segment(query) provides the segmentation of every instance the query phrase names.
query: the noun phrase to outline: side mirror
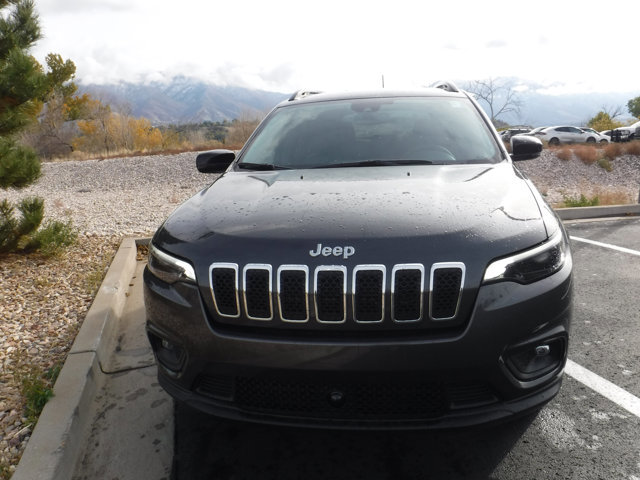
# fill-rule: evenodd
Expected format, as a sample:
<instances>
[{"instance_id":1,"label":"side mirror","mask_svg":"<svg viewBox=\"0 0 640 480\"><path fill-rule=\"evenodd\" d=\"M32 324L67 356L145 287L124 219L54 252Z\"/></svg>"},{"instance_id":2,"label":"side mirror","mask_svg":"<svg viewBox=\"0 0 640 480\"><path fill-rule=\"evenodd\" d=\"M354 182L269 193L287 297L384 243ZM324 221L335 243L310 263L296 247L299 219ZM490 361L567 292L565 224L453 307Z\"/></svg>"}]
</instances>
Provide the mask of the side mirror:
<instances>
[{"instance_id":1,"label":"side mirror","mask_svg":"<svg viewBox=\"0 0 640 480\"><path fill-rule=\"evenodd\" d=\"M233 151L220 149L199 153L196 158L196 166L199 172L206 173L223 173L235 159L235 154Z\"/></svg>"},{"instance_id":2,"label":"side mirror","mask_svg":"<svg viewBox=\"0 0 640 480\"><path fill-rule=\"evenodd\" d=\"M517 135L510 138L511 146L511 158L515 161L534 159L539 157L543 147L541 140L535 137L522 135Z\"/></svg>"}]
</instances>

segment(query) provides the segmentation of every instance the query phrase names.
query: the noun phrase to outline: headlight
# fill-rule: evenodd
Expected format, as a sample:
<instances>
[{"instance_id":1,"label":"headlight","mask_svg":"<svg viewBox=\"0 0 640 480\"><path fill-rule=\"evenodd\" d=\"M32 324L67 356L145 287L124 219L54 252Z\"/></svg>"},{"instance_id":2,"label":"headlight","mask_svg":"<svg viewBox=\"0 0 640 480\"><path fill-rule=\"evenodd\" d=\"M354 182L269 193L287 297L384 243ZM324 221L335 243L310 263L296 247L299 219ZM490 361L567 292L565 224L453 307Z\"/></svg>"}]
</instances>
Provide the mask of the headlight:
<instances>
[{"instance_id":1,"label":"headlight","mask_svg":"<svg viewBox=\"0 0 640 480\"><path fill-rule=\"evenodd\" d=\"M183 281L189 283L196 283L195 271L190 264L165 253L156 248L153 244L149 244L148 266L149 270L154 276L167 283L172 284L178 281Z\"/></svg>"},{"instance_id":2,"label":"headlight","mask_svg":"<svg viewBox=\"0 0 640 480\"><path fill-rule=\"evenodd\" d=\"M568 253L568 245L560 228L548 241L537 247L512 256L494 261L486 268L483 283L490 283L500 281L511 281L523 284L529 284L549 276L561 269Z\"/></svg>"}]
</instances>

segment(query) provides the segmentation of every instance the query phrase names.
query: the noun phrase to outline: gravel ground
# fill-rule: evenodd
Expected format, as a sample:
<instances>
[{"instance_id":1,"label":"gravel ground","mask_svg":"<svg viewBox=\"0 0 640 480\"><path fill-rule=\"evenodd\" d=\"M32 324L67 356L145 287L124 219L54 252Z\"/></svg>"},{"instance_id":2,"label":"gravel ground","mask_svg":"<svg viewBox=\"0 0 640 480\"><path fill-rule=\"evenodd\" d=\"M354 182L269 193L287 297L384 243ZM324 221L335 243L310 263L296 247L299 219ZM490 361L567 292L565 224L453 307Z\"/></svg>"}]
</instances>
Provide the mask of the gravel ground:
<instances>
[{"instance_id":1,"label":"gravel ground","mask_svg":"<svg viewBox=\"0 0 640 480\"><path fill-rule=\"evenodd\" d=\"M177 205L210 183L216 177L197 173L193 153L117 159L44 163L42 178L32 187L19 191L0 192L0 197L14 201L29 195L44 197L47 217L60 220L71 219L80 233L79 241L58 258L47 259L37 256L8 255L0 259L0 479L8 478L18 461L32 430L24 414L24 401L21 396L16 372L33 367L41 371L62 363L92 301L93 297L122 237L150 235ZM552 151L545 150L539 159L517 163L518 167L531 178L550 203L558 204L566 197L598 196L637 202L640 183L640 157L626 156L612 161L613 169L610 173L596 165L586 165L576 158L565 161L559 160Z\"/></svg>"},{"instance_id":2,"label":"gravel ground","mask_svg":"<svg viewBox=\"0 0 640 480\"><path fill-rule=\"evenodd\" d=\"M553 206L558 206L567 198L575 198L583 194L589 198L597 195L601 200L601 204L630 203L638 202L640 187L640 156L634 156L626 155L611 161L612 170L608 171L595 164L587 165L574 156L568 160L561 160L556 157L554 150L545 149L538 159L520 162L516 162L517 167L529 177L540 191Z\"/></svg>"},{"instance_id":3,"label":"gravel ground","mask_svg":"<svg viewBox=\"0 0 640 480\"><path fill-rule=\"evenodd\" d=\"M41 179L31 187L18 191L9 191L7 196L0 193L0 198L8 197L12 201L31 195L45 198L45 213L52 218L62 220L70 218L81 233L89 236L116 235L147 235L155 231L176 206L210 183L215 176L198 172L195 166L195 152L166 156L162 155L112 159L43 163Z\"/></svg>"}]
</instances>

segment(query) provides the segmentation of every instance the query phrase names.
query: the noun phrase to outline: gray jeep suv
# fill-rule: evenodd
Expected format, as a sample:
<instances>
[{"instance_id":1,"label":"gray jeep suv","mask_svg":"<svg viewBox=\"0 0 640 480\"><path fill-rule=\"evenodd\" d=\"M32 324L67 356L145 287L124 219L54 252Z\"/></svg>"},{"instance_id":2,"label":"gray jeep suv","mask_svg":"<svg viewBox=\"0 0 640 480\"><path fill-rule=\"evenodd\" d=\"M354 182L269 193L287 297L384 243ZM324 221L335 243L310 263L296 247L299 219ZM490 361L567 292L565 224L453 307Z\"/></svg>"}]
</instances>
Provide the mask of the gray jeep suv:
<instances>
[{"instance_id":1,"label":"gray jeep suv","mask_svg":"<svg viewBox=\"0 0 640 480\"><path fill-rule=\"evenodd\" d=\"M239 153L218 149L198 155L197 168L204 173L221 172L210 185L178 208L154 234L144 278L148 336L157 358L159 382L176 399L215 415L258 422L338 428L438 428L470 425L507 418L539 408L559 392L567 351L571 316L572 262L566 233L555 214L513 162L538 157L542 143L533 137L513 137L510 155L487 117L469 95L446 82L437 87L407 92L382 91L338 94L296 94L273 109Z\"/></svg>"}]
</instances>

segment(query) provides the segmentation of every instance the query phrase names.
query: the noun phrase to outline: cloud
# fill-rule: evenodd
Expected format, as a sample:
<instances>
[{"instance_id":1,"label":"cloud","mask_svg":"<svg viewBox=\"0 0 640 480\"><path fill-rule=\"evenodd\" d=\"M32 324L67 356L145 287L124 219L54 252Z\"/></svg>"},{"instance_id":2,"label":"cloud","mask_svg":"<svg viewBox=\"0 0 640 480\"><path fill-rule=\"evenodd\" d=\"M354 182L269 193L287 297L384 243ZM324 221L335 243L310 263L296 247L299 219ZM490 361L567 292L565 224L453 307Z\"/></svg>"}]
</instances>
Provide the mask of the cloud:
<instances>
[{"instance_id":1,"label":"cloud","mask_svg":"<svg viewBox=\"0 0 640 480\"><path fill-rule=\"evenodd\" d=\"M505 40L501 40L495 39L490 41L485 44L486 48L503 48L508 46L508 44Z\"/></svg>"},{"instance_id":2,"label":"cloud","mask_svg":"<svg viewBox=\"0 0 640 480\"><path fill-rule=\"evenodd\" d=\"M36 8L39 13L49 15L72 14L106 12L121 12L130 11L134 9L132 2L127 0L40 0L37 4Z\"/></svg>"}]
</instances>

